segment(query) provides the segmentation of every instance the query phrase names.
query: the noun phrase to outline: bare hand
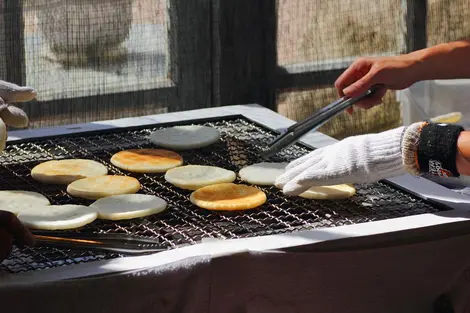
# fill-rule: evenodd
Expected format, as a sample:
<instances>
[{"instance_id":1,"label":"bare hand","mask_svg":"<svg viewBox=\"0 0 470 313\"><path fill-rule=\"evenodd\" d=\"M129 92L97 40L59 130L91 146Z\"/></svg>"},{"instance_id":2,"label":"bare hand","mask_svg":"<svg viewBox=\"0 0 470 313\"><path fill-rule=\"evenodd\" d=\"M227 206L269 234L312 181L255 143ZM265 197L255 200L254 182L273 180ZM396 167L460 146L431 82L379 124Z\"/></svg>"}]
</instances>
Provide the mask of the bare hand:
<instances>
[{"instance_id":1,"label":"bare hand","mask_svg":"<svg viewBox=\"0 0 470 313\"><path fill-rule=\"evenodd\" d=\"M20 243L30 246L34 245L35 241L33 236L31 232L20 222L16 215L10 212L6 211L0 211L0 262L7 258L10 253L12 249L14 239Z\"/></svg>"},{"instance_id":2,"label":"bare hand","mask_svg":"<svg viewBox=\"0 0 470 313\"><path fill-rule=\"evenodd\" d=\"M378 90L371 96L358 103L357 106L364 109L368 109L382 102L382 98L385 94L387 90L399 90L407 88L416 82L415 77L415 72L414 68L417 62L405 56L399 56L395 57L377 57L361 58L355 61L335 82L335 86L340 96L356 97L367 91L374 85L384 85L384 87ZM349 112L352 113L352 107Z\"/></svg>"}]
</instances>

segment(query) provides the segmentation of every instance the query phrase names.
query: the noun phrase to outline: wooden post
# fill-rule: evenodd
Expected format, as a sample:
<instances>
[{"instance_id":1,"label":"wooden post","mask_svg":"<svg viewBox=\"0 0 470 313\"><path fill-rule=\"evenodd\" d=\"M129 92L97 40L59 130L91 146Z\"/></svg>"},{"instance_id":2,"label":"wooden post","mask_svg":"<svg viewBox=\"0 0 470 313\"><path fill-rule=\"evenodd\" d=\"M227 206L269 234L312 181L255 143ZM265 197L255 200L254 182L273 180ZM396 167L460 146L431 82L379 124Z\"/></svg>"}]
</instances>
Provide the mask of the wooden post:
<instances>
[{"instance_id":1,"label":"wooden post","mask_svg":"<svg viewBox=\"0 0 470 313\"><path fill-rule=\"evenodd\" d=\"M3 0L3 12L2 10L4 26L4 35L2 43L5 47L1 50L3 59L5 57L5 73L1 73L6 76L1 77L1 79L21 85L25 85L26 83L24 35L24 24L22 0Z\"/></svg>"},{"instance_id":2,"label":"wooden post","mask_svg":"<svg viewBox=\"0 0 470 313\"><path fill-rule=\"evenodd\" d=\"M214 0L213 15L213 96L214 103L218 105L257 103L274 110L276 106L276 97L277 49L276 45L277 33L277 23L276 0L239 0L235 1L219 0Z\"/></svg>"},{"instance_id":3,"label":"wooden post","mask_svg":"<svg viewBox=\"0 0 470 313\"><path fill-rule=\"evenodd\" d=\"M405 1L404 6L406 9L405 13L406 33L406 46L407 52L410 52L426 48L427 46L427 1L423 0L402 0Z\"/></svg>"},{"instance_id":4,"label":"wooden post","mask_svg":"<svg viewBox=\"0 0 470 313\"><path fill-rule=\"evenodd\" d=\"M170 79L175 83L179 100L179 105L169 107L169 111L176 111L202 108L212 106L211 81L212 81L211 66L211 0L169 0L168 5L169 18L170 22L169 33L169 37Z\"/></svg>"}]
</instances>

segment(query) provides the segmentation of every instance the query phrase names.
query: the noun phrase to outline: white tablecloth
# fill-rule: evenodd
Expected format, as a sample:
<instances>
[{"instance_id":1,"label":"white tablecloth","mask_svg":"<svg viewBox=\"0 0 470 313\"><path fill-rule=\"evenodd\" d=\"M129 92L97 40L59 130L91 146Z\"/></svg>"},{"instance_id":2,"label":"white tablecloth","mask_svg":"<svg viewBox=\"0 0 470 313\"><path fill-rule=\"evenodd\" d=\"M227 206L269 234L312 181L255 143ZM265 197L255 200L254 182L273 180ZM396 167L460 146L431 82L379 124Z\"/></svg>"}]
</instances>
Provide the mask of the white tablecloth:
<instances>
[{"instance_id":1,"label":"white tablecloth","mask_svg":"<svg viewBox=\"0 0 470 313\"><path fill-rule=\"evenodd\" d=\"M290 313L313 312L331 313L346 312L417 313L432 312L433 301L441 294L451 289L470 264L470 235L417 244L400 244L390 247L362 249L354 251L322 252L312 247L305 247L300 251L286 252L244 253L218 257L213 259L195 258L166 267L155 268L105 277L12 287L0 289L1 312L30 313L120 312L147 313L151 312L214 313Z\"/></svg>"}]
</instances>

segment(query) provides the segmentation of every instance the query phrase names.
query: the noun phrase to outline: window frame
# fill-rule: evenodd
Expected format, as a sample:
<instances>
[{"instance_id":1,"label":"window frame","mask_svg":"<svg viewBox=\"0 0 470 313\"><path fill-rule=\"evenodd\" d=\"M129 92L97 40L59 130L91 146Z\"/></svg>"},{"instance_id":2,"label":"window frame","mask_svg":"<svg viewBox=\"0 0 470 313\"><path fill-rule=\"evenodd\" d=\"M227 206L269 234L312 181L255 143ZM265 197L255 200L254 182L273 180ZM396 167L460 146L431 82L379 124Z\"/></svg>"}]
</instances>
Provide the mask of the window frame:
<instances>
[{"instance_id":1,"label":"window frame","mask_svg":"<svg viewBox=\"0 0 470 313\"><path fill-rule=\"evenodd\" d=\"M256 103L276 111L276 92L281 89L292 90L332 85L334 81L352 62L353 58L305 64L296 64L281 66L277 65L277 0L239 0L235 1L217 0L166 0L169 28L168 34L170 66L167 84L154 89L38 102L36 101L22 105L31 118L47 115L53 118L62 114L71 114L69 110L74 110L87 121L86 116L94 116L94 120L111 118L100 115L103 105L112 104L115 111L137 108L157 109L166 106L170 112L225 105ZM1 14L0 25L4 26L5 46L1 48L0 55L11 55L12 59L0 60L0 74L5 80L24 85L25 79L24 26L22 0L3 0L3 14ZM417 0L402 0L403 16L403 31L404 53L426 48L426 29L427 1Z\"/></svg>"}]
</instances>

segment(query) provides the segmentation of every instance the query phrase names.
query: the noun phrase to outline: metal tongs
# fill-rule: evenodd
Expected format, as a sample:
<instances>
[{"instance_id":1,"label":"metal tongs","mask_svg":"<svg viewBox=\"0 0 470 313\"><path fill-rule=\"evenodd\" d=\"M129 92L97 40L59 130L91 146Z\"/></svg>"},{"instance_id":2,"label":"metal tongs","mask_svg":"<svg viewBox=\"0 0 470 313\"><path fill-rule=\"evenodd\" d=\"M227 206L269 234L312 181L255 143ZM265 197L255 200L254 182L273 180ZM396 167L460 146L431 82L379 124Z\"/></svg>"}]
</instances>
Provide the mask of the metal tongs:
<instances>
[{"instance_id":1,"label":"metal tongs","mask_svg":"<svg viewBox=\"0 0 470 313\"><path fill-rule=\"evenodd\" d=\"M307 133L318 129L332 118L361 100L369 96L383 86L378 85L371 88L363 94L355 98L343 97L321 109L311 116L289 127L286 132L285 132L270 143L267 150L263 151L261 155L265 160L284 149L297 142L301 137Z\"/></svg>"},{"instance_id":2,"label":"metal tongs","mask_svg":"<svg viewBox=\"0 0 470 313\"><path fill-rule=\"evenodd\" d=\"M123 234L109 234L87 233L66 232L44 231L35 231L33 234L36 240L36 244L40 245L71 249L76 248L83 248L93 250L101 250L115 252L121 254L143 254L160 252L167 250L158 240L144 238Z\"/></svg>"}]
</instances>

